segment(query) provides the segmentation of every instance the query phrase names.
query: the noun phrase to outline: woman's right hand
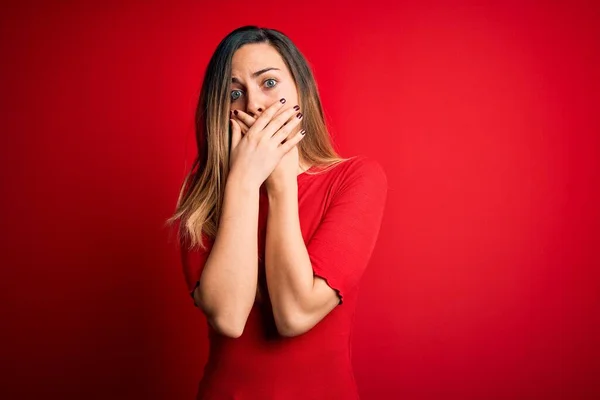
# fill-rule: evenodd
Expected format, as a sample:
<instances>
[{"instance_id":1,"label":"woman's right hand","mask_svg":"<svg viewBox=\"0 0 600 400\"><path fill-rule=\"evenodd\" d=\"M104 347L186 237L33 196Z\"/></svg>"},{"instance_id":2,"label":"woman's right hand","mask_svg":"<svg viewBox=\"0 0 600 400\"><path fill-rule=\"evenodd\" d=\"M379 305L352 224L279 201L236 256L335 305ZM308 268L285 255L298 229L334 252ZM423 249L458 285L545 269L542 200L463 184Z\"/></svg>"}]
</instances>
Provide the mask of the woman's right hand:
<instances>
[{"instance_id":1,"label":"woman's right hand","mask_svg":"<svg viewBox=\"0 0 600 400\"><path fill-rule=\"evenodd\" d=\"M246 183L259 186L266 180L284 155L294 147L304 136L300 131L282 144L282 142L300 123L302 114L292 108L279 112L283 107L285 100L281 99L265 110L256 120L244 135L237 121L230 119L232 138L230 157L230 176L237 176ZM291 118L294 114L299 115L301 118Z\"/></svg>"}]
</instances>

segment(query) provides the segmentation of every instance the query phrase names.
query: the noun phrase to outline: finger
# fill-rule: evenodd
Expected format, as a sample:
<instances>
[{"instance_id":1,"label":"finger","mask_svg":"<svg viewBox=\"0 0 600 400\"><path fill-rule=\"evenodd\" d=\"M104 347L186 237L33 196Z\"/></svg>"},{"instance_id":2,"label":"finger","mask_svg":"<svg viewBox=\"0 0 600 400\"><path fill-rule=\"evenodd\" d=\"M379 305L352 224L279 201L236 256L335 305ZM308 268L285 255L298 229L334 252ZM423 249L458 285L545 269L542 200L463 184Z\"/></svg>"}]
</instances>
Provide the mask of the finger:
<instances>
[{"instance_id":1,"label":"finger","mask_svg":"<svg viewBox=\"0 0 600 400\"><path fill-rule=\"evenodd\" d=\"M303 128L291 138L291 139L280 145L278 149L281 153L282 157L301 141L305 136L306 132Z\"/></svg>"},{"instance_id":2,"label":"finger","mask_svg":"<svg viewBox=\"0 0 600 400\"><path fill-rule=\"evenodd\" d=\"M249 128L249 126L247 125L236 116L233 117L233 118L239 125L240 126L242 135L244 135L248 132Z\"/></svg>"},{"instance_id":3,"label":"finger","mask_svg":"<svg viewBox=\"0 0 600 400\"><path fill-rule=\"evenodd\" d=\"M291 120L294 115L301 119L303 115L299 112L292 108L282 113L278 116L270 121L264 130L264 134L263 139L266 140L270 139L275 133L283 127L287 120Z\"/></svg>"},{"instance_id":4,"label":"finger","mask_svg":"<svg viewBox=\"0 0 600 400\"><path fill-rule=\"evenodd\" d=\"M231 149L232 151L238 145L242 137L240 125L234 119L230 119L232 140Z\"/></svg>"},{"instance_id":5,"label":"finger","mask_svg":"<svg viewBox=\"0 0 600 400\"><path fill-rule=\"evenodd\" d=\"M302 113L299 113L294 110L291 110L295 113L288 120L287 125L283 126L272 136L272 140L279 144L283 142L286 139L293 135L294 130L300 123L303 117Z\"/></svg>"},{"instance_id":6,"label":"finger","mask_svg":"<svg viewBox=\"0 0 600 400\"><path fill-rule=\"evenodd\" d=\"M280 109L273 117L274 118L278 117L280 115L284 112L285 112L290 109L288 108L284 107ZM296 111L298 111L300 107L297 105L293 107ZM284 125L288 123L293 117L293 116L284 123Z\"/></svg>"},{"instance_id":7,"label":"finger","mask_svg":"<svg viewBox=\"0 0 600 400\"><path fill-rule=\"evenodd\" d=\"M295 123L303 118L303 113L298 113L300 114L295 114L290 117L283 125L285 126L291 122L295 124L292 126L296 126L299 125ZM296 133L297 133L297 130L290 130L288 134L284 140L283 139L284 142L290 138ZM299 111L300 107L296 105L294 108L297 111Z\"/></svg>"},{"instance_id":8,"label":"finger","mask_svg":"<svg viewBox=\"0 0 600 400\"><path fill-rule=\"evenodd\" d=\"M243 111L241 110L235 110L233 112L234 114L234 118L236 118L243 123L242 128L247 127L246 131L253 125L256 119L251 116Z\"/></svg>"},{"instance_id":9,"label":"finger","mask_svg":"<svg viewBox=\"0 0 600 400\"><path fill-rule=\"evenodd\" d=\"M293 115L283 124L284 126L290 122L294 120L292 119L297 115ZM300 109L301 108L297 105L292 108L296 111L299 111Z\"/></svg>"},{"instance_id":10,"label":"finger","mask_svg":"<svg viewBox=\"0 0 600 400\"><path fill-rule=\"evenodd\" d=\"M277 113L283 106L286 102L285 97L274 103L265 110L256 120L250 129L247 135L253 136L262 131Z\"/></svg>"}]
</instances>

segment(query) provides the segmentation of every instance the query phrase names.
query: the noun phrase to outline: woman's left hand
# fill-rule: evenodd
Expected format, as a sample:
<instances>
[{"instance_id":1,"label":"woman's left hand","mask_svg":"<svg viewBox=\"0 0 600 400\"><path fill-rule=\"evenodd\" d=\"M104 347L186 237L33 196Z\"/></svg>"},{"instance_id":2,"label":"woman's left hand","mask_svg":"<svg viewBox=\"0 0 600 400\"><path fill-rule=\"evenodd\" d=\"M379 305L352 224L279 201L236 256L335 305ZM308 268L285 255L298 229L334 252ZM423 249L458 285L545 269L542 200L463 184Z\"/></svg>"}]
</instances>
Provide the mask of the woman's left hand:
<instances>
[{"instance_id":1,"label":"woman's left hand","mask_svg":"<svg viewBox=\"0 0 600 400\"><path fill-rule=\"evenodd\" d=\"M288 185L292 185L297 184L297 179L299 163L299 156L298 147L294 146L289 152L284 155L277 166L269 176L265 182L267 191L272 192L283 190L287 190ZM232 113L232 117L240 124L242 131L242 135L246 135L245 134L255 121L253 117L238 109L236 114ZM300 127L292 131L284 141L294 136ZM302 118L302 114L299 112L290 118Z\"/></svg>"}]
</instances>

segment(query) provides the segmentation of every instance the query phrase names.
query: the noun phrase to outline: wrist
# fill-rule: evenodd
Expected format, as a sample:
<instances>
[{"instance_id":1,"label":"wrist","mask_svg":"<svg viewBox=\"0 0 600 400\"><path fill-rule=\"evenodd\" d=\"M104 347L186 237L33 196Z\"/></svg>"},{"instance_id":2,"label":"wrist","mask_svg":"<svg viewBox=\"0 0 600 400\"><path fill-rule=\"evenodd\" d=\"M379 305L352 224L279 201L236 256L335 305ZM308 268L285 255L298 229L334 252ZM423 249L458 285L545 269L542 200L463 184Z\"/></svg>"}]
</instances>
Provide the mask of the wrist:
<instances>
[{"instance_id":1,"label":"wrist","mask_svg":"<svg viewBox=\"0 0 600 400\"><path fill-rule=\"evenodd\" d=\"M229 190L231 190L252 193L253 192L259 192L261 184L253 181L250 177L231 171L227 177L226 188Z\"/></svg>"},{"instance_id":2,"label":"wrist","mask_svg":"<svg viewBox=\"0 0 600 400\"><path fill-rule=\"evenodd\" d=\"M267 194L270 202L283 202L292 200L297 201L298 189L297 182L288 183L279 185L267 185Z\"/></svg>"}]
</instances>

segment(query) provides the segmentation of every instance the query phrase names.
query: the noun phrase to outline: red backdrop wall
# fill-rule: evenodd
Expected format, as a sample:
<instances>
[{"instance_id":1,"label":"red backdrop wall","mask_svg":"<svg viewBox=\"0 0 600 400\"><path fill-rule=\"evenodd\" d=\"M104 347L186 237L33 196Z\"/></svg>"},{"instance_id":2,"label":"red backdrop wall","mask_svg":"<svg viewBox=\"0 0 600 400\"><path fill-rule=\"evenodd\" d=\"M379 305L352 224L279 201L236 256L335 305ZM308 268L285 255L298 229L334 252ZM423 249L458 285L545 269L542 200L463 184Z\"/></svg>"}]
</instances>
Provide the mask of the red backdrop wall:
<instances>
[{"instance_id":1,"label":"red backdrop wall","mask_svg":"<svg viewBox=\"0 0 600 400\"><path fill-rule=\"evenodd\" d=\"M180 2L176 3L28 2L5 4L1 13L2 151L2 264L1 398L124 399L192 399L207 353L204 320L187 295L175 248L163 223L173 210L181 180L194 155L193 112L206 62L219 40L231 30L246 23L283 29L298 45L313 65L336 146L343 155L367 154L379 160L389 174L389 199L380 239L363 282L352 352L358 385L363 399L588 399L600 397L600 240L599 7L592 2L545 5L430 3L421 6L374 0L351 6L345 2Z\"/></svg>"}]
</instances>

